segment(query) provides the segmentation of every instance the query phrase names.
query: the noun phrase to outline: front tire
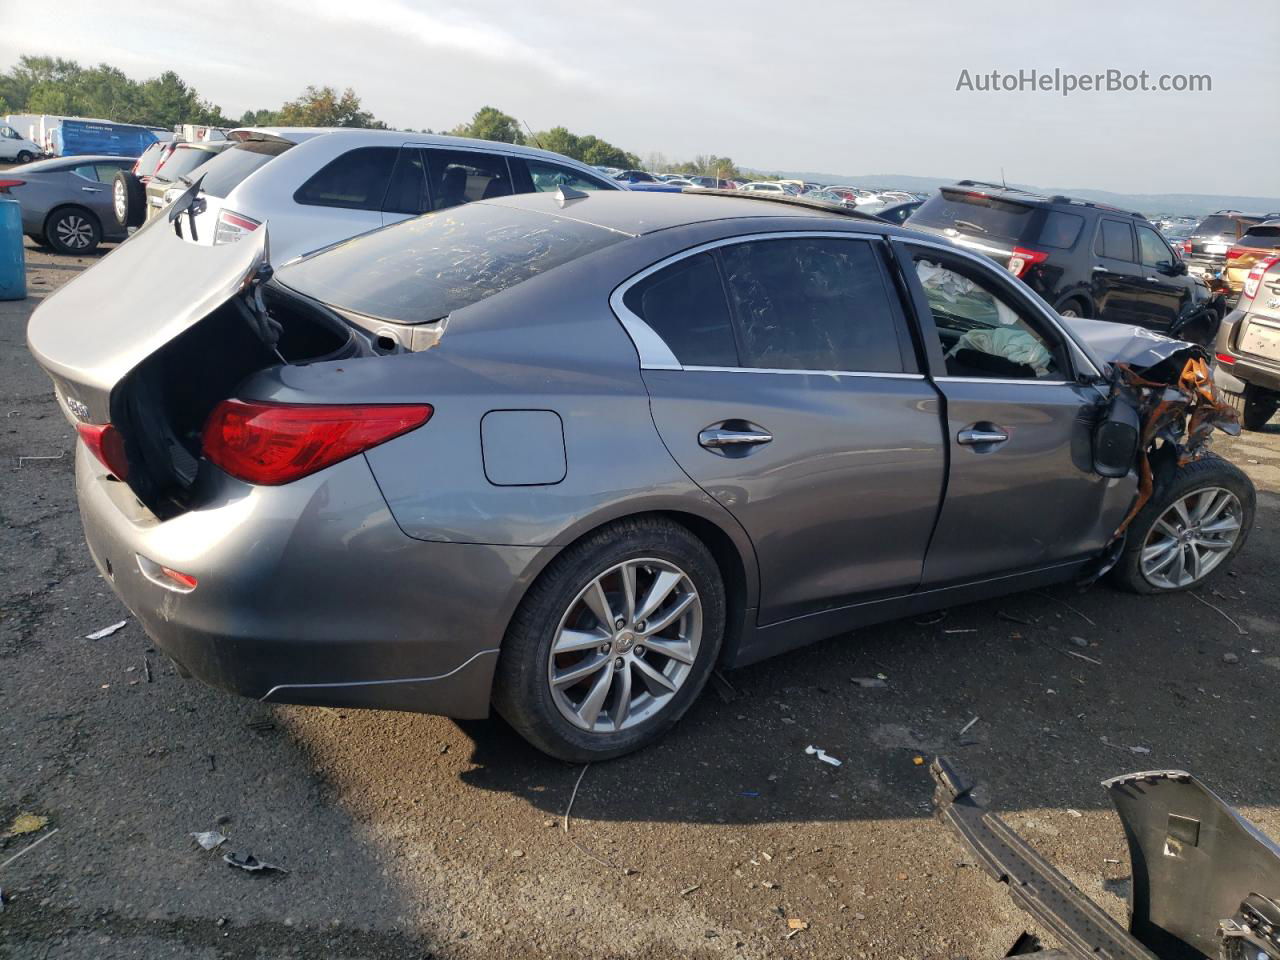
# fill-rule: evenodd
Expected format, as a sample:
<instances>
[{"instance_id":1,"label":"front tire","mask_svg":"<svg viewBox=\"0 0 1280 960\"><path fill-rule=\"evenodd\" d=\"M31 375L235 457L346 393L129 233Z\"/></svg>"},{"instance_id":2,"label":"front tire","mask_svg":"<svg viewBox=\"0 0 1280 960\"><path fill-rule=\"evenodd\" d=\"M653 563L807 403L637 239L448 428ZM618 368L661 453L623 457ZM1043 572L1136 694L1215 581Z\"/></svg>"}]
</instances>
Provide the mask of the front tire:
<instances>
[{"instance_id":1,"label":"front tire","mask_svg":"<svg viewBox=\"0 0 1280 960\"><path fill-rule=\"evenodd\" d=\"M618 757L653 743L676 723L700 693L717 661L725 625L725 591L719 570L707 547L683 526L659 517L620 520L595 532L565 550L548 566L523 599L507 632L497 666L492 703L505 720L535 747L554 757L573 762L592 762Z\"/></svg>"},{"instance_id":2,"label":"front tire","mask_svg":"<svg viewBox=\"0 0 1280 960\"><path fill-rule=\"evenodd\" d=\"M1223 390L1219 391L1223 398L1237 413L1244 429L1252 431L1261 431L1280 408L1280 396L1272 392L1260 390L1250 384L1242 395Z\"/></svg>"},{"instance_id":3,"label":"front tire","mask_svg":"<svg viewBox=\"0 0 1280 960\"><path fill-rule=\"evenodd\" d=\"M1169 593L1194 589L1225 568L1244 545L1253 522L1257 497L1252 482L1241 470L1217 456L1207 456L1178 470L1172 481L1143 507L1128 529L1126 547L1111 574L1112 582L1124 589L1143 594Z\"/></svg>"},{"instance_id":4,"label":"front tire","mask_svg":"<svg viewBox=\"0 0 1280 960\"><path fill-rule=\"evenodd\" d=\"M15 159L17 164L24 164L32 162L34 159L34 155L29 151L23 150L18 153Z\"/></svg>"},{"instance_id":5,"label":"front tire","mask_svg":"<svg viewBox=\"0 0 1280 960\"><path fill-rule=\"evenodd\" d=\"M101 229L96 218L86 210L76 207L65 207L56 210L46 219L44 235L49 245L55 252L72 255L85 255L96 249L101 239Z\"/></svg>"}]
</instances>

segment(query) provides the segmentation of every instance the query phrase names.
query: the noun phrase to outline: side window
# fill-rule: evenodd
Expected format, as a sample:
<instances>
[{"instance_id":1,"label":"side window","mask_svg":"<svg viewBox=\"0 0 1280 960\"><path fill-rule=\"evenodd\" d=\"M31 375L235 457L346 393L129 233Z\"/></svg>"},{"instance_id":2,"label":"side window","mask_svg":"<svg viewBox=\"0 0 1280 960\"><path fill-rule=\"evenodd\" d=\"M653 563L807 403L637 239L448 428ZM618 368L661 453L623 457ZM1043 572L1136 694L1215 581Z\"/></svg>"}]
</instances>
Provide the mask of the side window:
<instances>
[{"instance_id":1,"label":"side window","mask_svg":"<svg viewBox=\"0 0 1280 960\"><path fill-rule=\"evenodd\" d=\"M902 372L904 368L898 334L899 321L877 254L865 240L805 237L751 241L722 248L721 253L730 302L735 312L742 343L742 366L759 368L850 371L863 372Z\"/></svg>"},{"instance_id":2,"label":"side window","mask_svg":"<svg viewBox=\"0 0 1280 960\"><path fill-rule=\"evenodd\" d=\"M405 147L400 151L382 209L386 212L416 215L425 212L428 208L426 193L426 169L422 150L415 148Z\"/></svg>"},{"instance_id":3,"label":"side window","mask_svg":"<svg viewBox=\"0 0 1280 960\"><path fill-rule=\"evenodd\" d=\"M380 210L399 149L394 147L366 147L352 150L334 159L318 171L295 192L294 199L298 204L376 211Z\"/></svg>"},{"instance_id":4,"label":"side window","mask_svg":"<svg viewBox=\"0 0 1280 960\"><path fill-rule=\"evenodd\" d=\"M116 174L120 171L130 169L130 165L122 165L110 163L106 164L99 163L95 165L96 171L96 176L99 181L105 183L112 183Z\"/></svg>"},{"instance_id":5,"label":"side window","mask_svg":"<svg viewBox=\"0 0 1280 960\"><path fill-rule=\"evenodd\" d=\"M513 191L510 173L505 156L459 151L428 150L429 196L432 210L444 209L464 203L510 195Z\"/></svg>"},{"instance_id":6,"label":"side window","mask_svg":"<svg viewBox=\"0 0 1280 960\"><path fill-rule=\"evenodd\" d=\"M699 253L676 262L636 283L624 296L624 304L630 311L643 319L664 341L682 365L735 367L739 365L730 317L718 268L712 253Z\"/></svg>"},{"instance_id":7,"label":"side window","mask_svg":"<svg viewBox=\"0 0 1280 960\"><path fill-rule=\"evenodd\" d=\"M1053 343L974 275L951 269L925 257L917 257L915 266L933 317L949 376L1009 379L1066 379L1065 368L1055 354Z\"/></svg>"},{"instance_id":8,"label":"side window","mask_svg":"<svg viewBox=\"0 0 1280 960\"><path fill-rule=\"evenodd\" d=\"M1098 255L1113 259L1135 262L1132 229L1128 222L1109 219L1101 219L1095 250Z\"/></svg>"},{"instance_id":9,"label":"side window","mask_svg":"<svg viewBox=\"0 0 1280 960\"><path fill-rule=\"evenodd\" d=\"M576 190L589 191L614 189L599 178L590 177L575 170L542 160L529 159L524 161L512 161L525 163L532 182L532 189L536 192L552 192L562 185Z\"/></svg>"},{"instance_id":10,"label":"side window","mask_svg":"<svg viewBox=\"0 0 1280 960\"><path fill-rule=\"evenodd\" d=\"M1153 229L1137 224L1138 237L1141 253L1141 259L1144 266L1154 267L1171 265L1174 261L1174 256L1169 248Z\"/></svg>"},{"instance_id":11,"label":"side window","mask_svg":"<svg viewBox=\"0 0 1280 960\"><path fill-rule=\"evenodd\" d=\"M95 165L90 163L86 163L71 167L70 171L76 175L84 179L97 182L98 178Z\"/></svg>"}]
</instances>

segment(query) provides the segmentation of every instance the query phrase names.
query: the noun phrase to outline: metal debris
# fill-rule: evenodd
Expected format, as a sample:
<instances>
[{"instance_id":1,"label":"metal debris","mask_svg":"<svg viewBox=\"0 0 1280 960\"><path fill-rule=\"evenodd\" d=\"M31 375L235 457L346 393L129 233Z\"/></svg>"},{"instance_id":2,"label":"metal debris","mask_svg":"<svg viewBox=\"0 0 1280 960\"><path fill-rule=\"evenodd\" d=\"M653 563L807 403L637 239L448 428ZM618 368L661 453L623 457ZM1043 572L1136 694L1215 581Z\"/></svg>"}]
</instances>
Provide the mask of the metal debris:
<instances>
[{"instance_id":1,"label":"metal debris","mask_svg":"<svg viewBox=\"0 0 1280 960\"><path fill-rule=\"evenodd\" d=\"M1064 650L1063 652L1073 657L1083 660L1092 664L1102 666L1102 662L1079 652L1070 650Z\"/></svg>"},{"instance_id":2,"label":"metal debris","mask_svg":"<svg viewBox=\"0 0 1280 960\"><path fill-rule=\"evenodd\" d=\"M94 640L102 639L113 634L126 626L128 620L122 620L89 634L85 636L85 639Z\"/></svg>"},{"instance_id":3,"label":"metal debris","mask_svg":"<svg viewBox=\"0 0 1280 960\"><path fill-rule=\"evenodd\" d=\"M887 687L887 681L878 677L853 677L850 682L861 688L882 688Z\"/></svg>"},{"instance_id":4,"label":"metal debris","mask_svg":"<svg viewBox=\"0 0 1280 960\"><path fill-rule=\"evenodd\" d=\"M26 462L51 461L61 460L65 454L61 453L57 455L47 455L43 456L29 455L24 455L17 458L19 468L23 467Z\"/></svg>"},{"instance_id":5,"label":"metal debris","mask_svg":"<svg viewBox=\"0 0 1280 960\"><path fill-rule=\"evenodd\" d=\"M289 873L287 869L257 859L251 852L242 855L233 852L223 855L223 861L230 866L252 873L266 873L270 872Z\"/></svg>"},{"instance_id":6,"label":"metal debris","mask_svg":"<svg viewBox=\"0 0 1280 960\"><path fill-rule=\"evenodd\" d=\"M193 832L189 834L202 849L206 851L214 850L228 839L227 837L215 830L200 832Z\"/></svg>"},{"instance_id":7,"label":"metal debris","mask_svg":"<svg viewBox=\"0 0 1280 960\"><path fill-rule=\"evenodd\" d=\"M694 884L694 885L687 887L680 891L680 896L686 896L697 890L701 888L701 884Z\"/></svg>"},{"instance_id":8,"label":"metal debris","mask_svg":"<svg viewBox=\"0 0 1280 960\"><path fill-rule=\"evenodd\" d=\"M28 846L12 856L0 864L0 870L2 870L59 832L60 828L56 828L43 835Z\"/></svg>"},{"instance_id":9,"label":"metal debris","mask_svg":"<svg viewBox=\"0 0 1280 960\"><path fill-rule=\"evenodd\" d=\"M1201 597L1194 593L1189 593L1190 596L1216 612L1234 626L1241 636L1248 636L1248 632L1217 606L1205 600Z\"/></svg>"},{"instance_id":10,"label":"metal debris","mask_svg":"<svg viewBox=\"0 0 1280 960\"><path fill-rule=\"evenodd\" d=\"M826 753L825 750L810 745L805 748L805 754L814 756L819 760L830 765L837 767L842 766L842 761Z\"/></svg>"},{"instance_id":11,"label":"metal debris","mask_svg":"<svg viewBox=\"0 0 1280 960\"><path fill-rule=\"evenodd\" d=\"M959 737L963 736L966 733L979 721L980 717L976 715L960 729L957 735Z\"/></svg>"}]
</instances>

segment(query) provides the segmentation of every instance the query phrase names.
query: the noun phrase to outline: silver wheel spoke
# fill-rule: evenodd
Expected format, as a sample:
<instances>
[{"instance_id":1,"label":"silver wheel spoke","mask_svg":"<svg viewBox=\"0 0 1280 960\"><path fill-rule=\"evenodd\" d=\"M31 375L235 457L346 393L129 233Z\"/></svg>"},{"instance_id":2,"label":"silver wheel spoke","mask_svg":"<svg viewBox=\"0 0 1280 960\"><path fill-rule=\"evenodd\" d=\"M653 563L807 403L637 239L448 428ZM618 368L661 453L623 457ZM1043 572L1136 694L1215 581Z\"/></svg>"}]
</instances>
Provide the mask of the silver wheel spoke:
<instances>
[{"instance_id":1,"label":"silver wheel spoke","mask_svg":"<svg viewBox=\"0 0 1280 960\"><path fill-rule=\"evenodd\" d=\"M695 594L690 593L678 601L672 608L655 620L646 621L645 636L651 636L660 632L665 629L678 619L697 599Z\"/></svg>"},{"instance_id":2,"label":"silver wheel spoke","mask_svg":"<svg viewBox=\"0 0 1280 960\"><path fill-rule=\"evenodd\" d=\"M1179 545L1175 542L1166 541L1153 547L1146 547L1143 552L1143 562L1150 572L1157 572L1166 568L1180 553Z\"/></svg>"},{"instance_id":3,"label":"silver wheel spoke","mask_svg":"<svg viewBox=\"0 0 1280 960\"><path fill-rule=\"evenodd\" d=\"M1196 547L1213 551L1220 551L1229 549L1233 544L1227 541L1205 538L1201 537L1191 541Z\"/></svg>"},{"instance_id":4,"label":"silver wheel spoke","mask_svg":"<svg viewBox=\"0 0 1280 960\"><path fill-rule=\"evenodd\" d=\"M611 663L611 658L607 656L597 656L564 671L556 673L552 681L554 687L563 687L571 685L595 673Z\"/></svg>"},{"instance_id":5,"label":"silver wheel spoke","mask_svg":"<svg viewBox=\"0 0 1280 960\"><path fill-rule=\"evenodd\" d=\"M614 671L610 663L601 673L592 686L588 694L577 711L583 725L589 729L594 726L612 684Z\"/></svg>"},{"instance_id":6,"label":"silver wheel spoke","mask_svg":"<svg viewBox=\"0 0 1280 960\"><path fill-rule=\"evenodd\" d=\"M659 572L642 603L640 608L636 615L637 620L646 620L654 614L681 582L684 578L682 574L666 570Z\"/></svg>"},{"instance_id":7,"label":"silver wheel spoke","mask_svg":"<svg viewBox=\"0 0 1280 960\"><path fill-rule=\"evenodd\" d=\"M628 563L623 565L620 571L620 575L623 585L624 607L623 615L629 623L634 622L636 618L636 568L634 564Z\"/></svg>"},{"instance_id":8,"label":"silver wheel spoke","mask_svg":"<svg viewBox=\"0 0 1280 960\"><path fill-rule=\"evenodd\" d=\"M696 656L690 645L686 643L664 640L657 638L648 638L645 643L649 650L685 664L693 664Z\"/></svg>"},{"instance_id":9,"label":"silver wheel spoke","mask_svg":"<svg viewBox=\"0 0 1280 960\"><path fill-rule=\"evenodd\" d=\"M655 695L667 695L675 692L677 686L660 671L642 659L638 659L633 662L646 684Z\"/></svg>"},{"instance_id":10,"label":"silver wheel spoke","mask_svg":"<svg viewBox=\"0 0 1280 960\"><path fill-rule=\"evenodd\" d=\"M1229 533L1233 533L1239 530L1240 524L1239 520L1232 516L1228 515L1209 523L1202 523L1200 527L1201 534L1219 535Z\"/></svg>"},{"instance_id":11,"label":"silver wheel spoke","mask_svg":"<svg viewBox=\"0 0 1280 960\"><path fill-rule=\"evenodd\" d=\"M591 585L582 599L604 628L611 633L615 626L615 617L599 579L596 579Z\"/></svg>"},{"instance_id":12,"label":"silver wheel spoke","mask_svg":"<svg viewBox=\"0 0 1280 960\"><path fill-rule=\"evenodd\" d=\"M568 653L594 649L608 642L611 636L609 633L578 630L564 629L557 638L553 648L554 653Z\"/></svg>"},{"instance_id":13,"label":"silver wheel spoke","mask_svg":"<svg viewBox=\"0 0 1280 960\"><path fill-rule=\"evenodd\" d=\"M614 728L618 730L622 729L629 715L632 697L632 670L630 664L626 664L617 674L617 693L614 705L610 713Z\"/></svg>"},{"instance_id":14,"label":"silver wheel spoke","mask_svg":"<svg viewBox=\"0 0 1280 960\"><path fill-rule=\"evenodd\" d=\"M1185 498L1176 501L1173 505L1173 509L1184 527L1190 525L1191 521L1185 502Z\"/></svg>"},{"instance_id":15,"label":"silver wheel spoke","mask_svg":"<svg viewBox=\"0 0 1280 960\"><path fill-rule=\"evenodd\" d=\"M1140 568L1144 577L1156 588L1172 589L1195 585L1215 570L1238 542L1242 524L1240 502L1234 493L1220 486L1194 490L1168 506L1153 526L1140 552Z\"/></svg>"}]
</instances>

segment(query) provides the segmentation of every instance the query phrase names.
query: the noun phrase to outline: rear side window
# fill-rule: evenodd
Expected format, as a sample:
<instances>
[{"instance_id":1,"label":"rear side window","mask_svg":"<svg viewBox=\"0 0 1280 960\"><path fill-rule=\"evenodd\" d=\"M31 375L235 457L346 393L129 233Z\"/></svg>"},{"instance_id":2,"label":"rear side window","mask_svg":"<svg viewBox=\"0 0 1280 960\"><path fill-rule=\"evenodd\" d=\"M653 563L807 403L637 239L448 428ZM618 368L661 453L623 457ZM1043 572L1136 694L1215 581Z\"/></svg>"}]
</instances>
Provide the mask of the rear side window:
<instances>
[{"instance_id":1,"label":"rear side window","mask_svg":"<svg viewBox=\"0 0 1280 960\"><path fill-rule=\"evenodd\" d=\"M682 365L737 367L739 362L730 316L718 267L712 254L701 253L681 260L643 279L630 288L624 296L624 305L642 319L660 336Z\"/></svg>"},{"instance_id":2,"label":"rear side window","mask_svg":"<svg viewBox=\"0 0 1280 960\"><path fill-rule=\"evenodd\" d=\"M331 161L318 171L295 192L294 199L298 204L375 211L381 210L399 150L395 147L365 147L351 150Z\"/></svg>"},{"instance_id":3,"label":"rear side window","mask_svg":"<svg viewBox=\"0 0 1280 960\"><path fill-rule=\"evenodd\" d=\"M202 173L201 191L210 196L224 198L251 174L274 158L295 145L289 141L273 138L244 141L225 151L204 166Z\"/></svg>"},{"instance_id":4,"label":"rear side window","mask_svg":"<svg viewBox=\"0 0 1280 960\"><path fill-rule=\"evenodd\" d=\"M898 336L897 318L877 255L866 241L813 237L750 241L721 250L728 294L741 331L743 365L756 368L885 372L904 371Z\"/></svg>"},{"instance_id":5,"label":"rear side window","mask_svg":"<svg viewBox=\"0 0 1280 960\"><path fill-rule=\"evenodd\" d=\"M1097 236L1095 252L1100 256L1113 259L1136 262L1134 249L1132 228L1128 222L1102 218Z\"/></svg>"},{"instance_id":6,"label":"rear side window","mask_svg":"<svg viewBox=\"0 0 1280 960\"><path fill-rule=\"evenodd\" d=\"M1240 240L1241 245L1248 246L1253 248L1268 249L1280 246L1280 224L1274 225L1262 225L1251 227Z\"/></svg>"},{"instance_id":7,"label":"rear side window","mask_svg":"<svg viewBox=\"0 0 1280 960\"><path fill-rule=\"evenodd\" d=\"M475 201L510 195L514 192L506 159L502 156L464 151L427 150L427 167L429 179L429 195L432 209L439 210Z\"/></svg>"},{"instance_id":8,"label":"rear side window","mask_svg":"<svg viewBox=\"0 0 1280 960\"><path fill-rule=\"evenodd\" d=\"M1075 214L1049 210L1040 228L1039 244L1068 250L1074 245L1084 225L1084 218Z\"/></svg>"},{"instance_id":9,"label":"rear side window","mask_svg":"<svg viewBox=\"0 0 1280 960\"><path fill-rule=\"evenodd\" d=\"M455 310L471 305L538 275L625 239L624 235L594 225L496 205L478 204L429 214L366 234L281 268L275 273L282 283L321 302L392 322L413 324L442 319Z\"/></svg>"}]
</instances>

